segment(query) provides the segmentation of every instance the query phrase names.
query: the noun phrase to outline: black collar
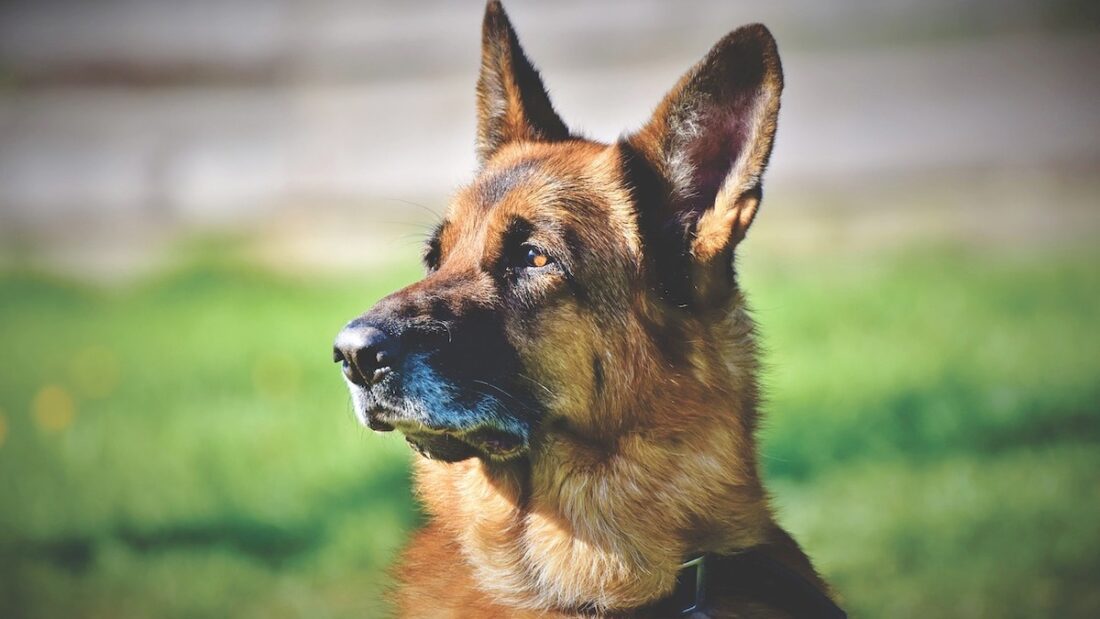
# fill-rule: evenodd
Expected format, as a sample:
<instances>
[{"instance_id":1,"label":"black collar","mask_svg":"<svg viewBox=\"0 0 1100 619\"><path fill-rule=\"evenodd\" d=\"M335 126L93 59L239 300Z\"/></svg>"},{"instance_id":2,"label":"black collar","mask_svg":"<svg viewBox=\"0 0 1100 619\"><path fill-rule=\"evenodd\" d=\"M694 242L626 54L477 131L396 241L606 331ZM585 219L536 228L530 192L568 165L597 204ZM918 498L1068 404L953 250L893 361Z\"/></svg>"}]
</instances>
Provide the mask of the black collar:
<instances>
[{"instance_id":1,"label":"black collar","mask_svg":"<svg viewBox=\"0 0 1100 619\"><path fill-rule=\"evenodd\" d=\"M732 595L759 602L784 611L797 618L845 619L847 614L821 591L803 577L759 549L752 549L733 555L705 554L682 564L674 592L656 605L658 616L665 617L689 616L698 613L706 617L711 597Z\"/></svg>"}]
</instances>

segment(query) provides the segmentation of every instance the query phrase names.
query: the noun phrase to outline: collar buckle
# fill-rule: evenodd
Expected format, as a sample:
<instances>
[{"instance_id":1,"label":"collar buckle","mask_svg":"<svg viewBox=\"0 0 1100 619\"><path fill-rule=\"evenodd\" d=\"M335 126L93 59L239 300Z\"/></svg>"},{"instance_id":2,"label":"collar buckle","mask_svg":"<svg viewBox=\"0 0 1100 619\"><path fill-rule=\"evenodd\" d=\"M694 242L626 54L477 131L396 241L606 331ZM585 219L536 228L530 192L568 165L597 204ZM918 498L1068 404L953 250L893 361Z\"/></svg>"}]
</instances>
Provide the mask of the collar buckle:
<instances>
[{"instance_id":1,"label":"collar buckle","mask_svg":"<svg viewBox=\"0 0 1100 619\"><path fill-rule=\"evenodd\" d=\"M706 554L702 554L697 557L682 563L678 577L677 589L683 591L684 596L679 611L683 616L703 609L705 600L706 566Z\"/></svg>"}]
</instances>

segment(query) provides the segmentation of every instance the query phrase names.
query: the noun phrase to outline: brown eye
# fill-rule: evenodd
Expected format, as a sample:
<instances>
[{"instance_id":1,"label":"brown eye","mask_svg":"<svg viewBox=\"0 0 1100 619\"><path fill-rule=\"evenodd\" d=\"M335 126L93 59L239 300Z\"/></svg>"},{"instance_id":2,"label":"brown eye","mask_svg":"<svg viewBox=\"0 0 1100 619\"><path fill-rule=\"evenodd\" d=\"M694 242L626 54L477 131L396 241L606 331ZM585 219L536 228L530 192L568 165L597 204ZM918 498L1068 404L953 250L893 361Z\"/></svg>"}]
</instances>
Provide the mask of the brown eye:
<instances>
[{"instance_id":1,"label":"brown eye","mask_svg":"<svg viewBox=\"0 0 1100 619\"><path fill-rule=\"evenodd\" d=\"M525 263L527 267L536 268L540 268L545 266L551 262L550 257L540 250L534 247L526 247L525 258Z\"/></svg>"}]
</instances>

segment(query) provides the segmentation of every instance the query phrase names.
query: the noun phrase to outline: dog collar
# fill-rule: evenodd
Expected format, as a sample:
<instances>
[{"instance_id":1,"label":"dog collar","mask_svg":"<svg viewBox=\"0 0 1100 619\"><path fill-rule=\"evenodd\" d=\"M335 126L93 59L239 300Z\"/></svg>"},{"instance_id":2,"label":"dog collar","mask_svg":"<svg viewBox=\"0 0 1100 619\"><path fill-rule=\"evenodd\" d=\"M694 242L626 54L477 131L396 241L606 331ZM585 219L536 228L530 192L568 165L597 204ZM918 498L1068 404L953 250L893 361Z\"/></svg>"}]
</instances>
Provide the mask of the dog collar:
<instances>
[{"instance_id":1,"label":"dog collar","mask_svg":"<svg viewBox=\"0 0 1100 619\"><path fill-rule=\"evenodd\" d=\"M765 603L775 608L787 611L791 616L801 618L846 619L846 613L822 592L803 577L758 549L751 550L732 555L703 554L681 564L675 589L672 594L657 604L659 616L708 616L709 598L715 595L737 595Z\"/></svg>"},{"instance_id":2,"label":"dog collar","mask_svg":"<svg viewBox=\"0 0 1100 619\"><path fill-rule=\"evenodd\" d=\"M677 577L677 584L670 599L671 607L677 609L681 616L700 611L704 608L706 592L706 572L708 555L704 554L681 564Z\"/></svg>"}]
</instances>

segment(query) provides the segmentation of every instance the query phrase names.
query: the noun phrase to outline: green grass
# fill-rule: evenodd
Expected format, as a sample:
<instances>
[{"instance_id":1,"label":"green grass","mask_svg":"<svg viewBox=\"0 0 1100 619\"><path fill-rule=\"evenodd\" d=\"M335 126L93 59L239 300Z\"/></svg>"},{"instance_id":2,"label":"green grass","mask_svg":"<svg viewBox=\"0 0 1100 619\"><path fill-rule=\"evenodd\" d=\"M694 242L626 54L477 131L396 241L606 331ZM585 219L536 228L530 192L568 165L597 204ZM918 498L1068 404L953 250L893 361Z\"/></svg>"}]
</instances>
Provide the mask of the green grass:
<instances>
[{"instance_id":1,"label":"green grass","mask_svg":"<svg viewBox=\"0 0 1100 619\"><path fill-rule=\"evenodd\" d=\"M327 345L340 325L386 292L417 276L415 266L358 280L294 280L225 261L201 261L125 289L94 288L23 272L0 275L0 575L0 617L384 617L379 598L384 568L419 517L408 490L408 451L399 437L374 435L356 426ZM929 248L883 254L775 259L749 255L741 265L767 348L767 426L763 434L764 464L782 517L841 593L854 617L976 617L1095 616L1100 610L1095 576L1100 570L1100 331L1100 274L1095 267L1100 252L1053 251L1010 256Z\"/></svg>"}]
</instances>

